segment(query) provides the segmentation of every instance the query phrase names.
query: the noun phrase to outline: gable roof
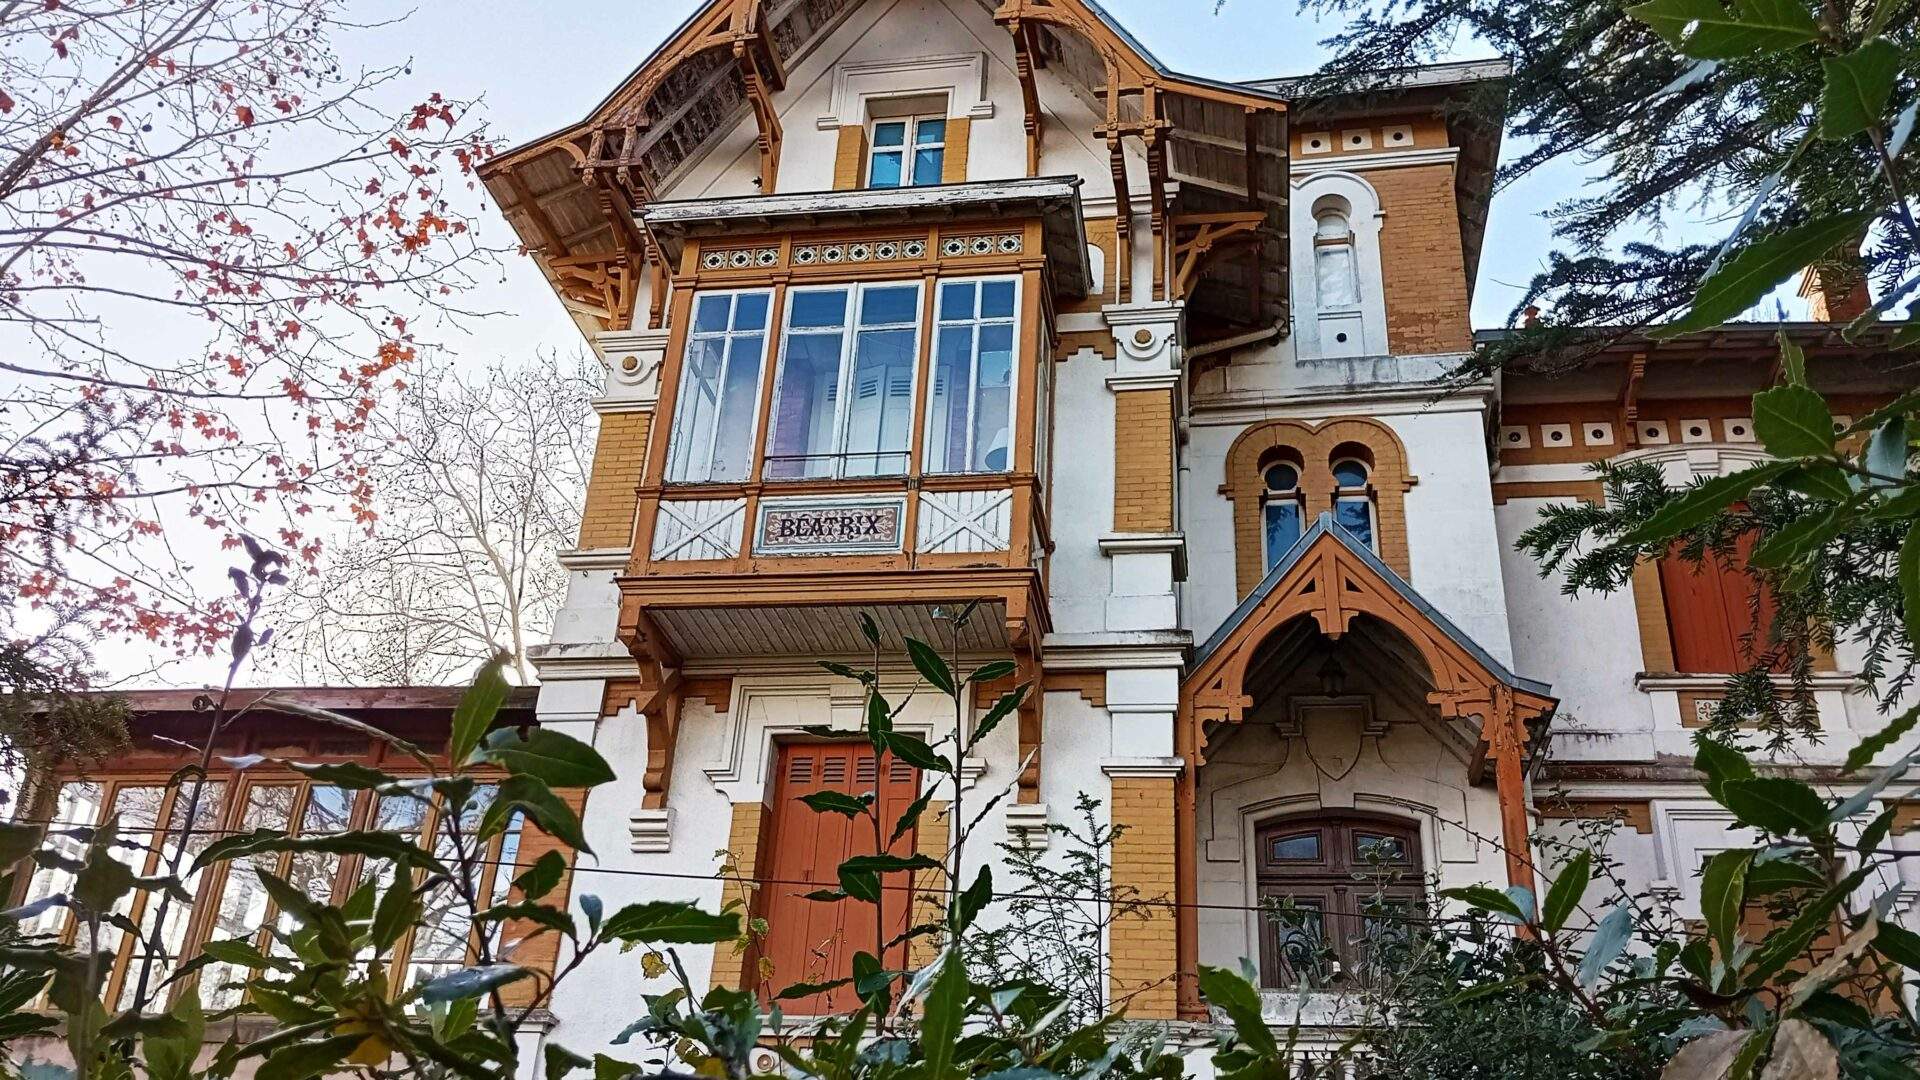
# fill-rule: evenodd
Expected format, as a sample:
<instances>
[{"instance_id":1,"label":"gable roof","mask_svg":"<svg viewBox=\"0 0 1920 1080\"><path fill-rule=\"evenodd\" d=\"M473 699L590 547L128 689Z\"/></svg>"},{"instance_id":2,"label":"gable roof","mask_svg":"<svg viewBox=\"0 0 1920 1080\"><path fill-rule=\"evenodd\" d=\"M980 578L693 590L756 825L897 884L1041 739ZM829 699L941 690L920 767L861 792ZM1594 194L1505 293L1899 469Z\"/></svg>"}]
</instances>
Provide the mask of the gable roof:
<instances>
[{"instance_id":1,"label":"gable roof","mask_svg":"<svg viewBox=\"0 0 1920 1080\"><path fill-rule=\"evenodd\" d=\"M1193 666L1196 671L1225 645L1322 541L1342 547L1346 555L1367 568L1379 581L1410 606L1438 632L1467 653L1494 678L1512 689L1543 696L1551 695L1551 684L1516 675L1432 604L1329 513L1323 512L1293 546L1280 558L1259 583L1197 651Z\"/></svg>"}]
</instances>

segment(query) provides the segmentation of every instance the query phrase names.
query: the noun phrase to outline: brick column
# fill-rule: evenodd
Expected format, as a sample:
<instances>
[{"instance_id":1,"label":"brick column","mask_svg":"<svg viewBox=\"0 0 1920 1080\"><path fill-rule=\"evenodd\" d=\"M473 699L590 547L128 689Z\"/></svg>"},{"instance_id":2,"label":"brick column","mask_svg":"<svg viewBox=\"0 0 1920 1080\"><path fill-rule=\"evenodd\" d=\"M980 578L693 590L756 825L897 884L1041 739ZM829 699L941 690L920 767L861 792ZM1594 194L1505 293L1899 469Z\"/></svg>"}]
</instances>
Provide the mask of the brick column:
<instances>
[{"instance_id":1,"label":"brick column","mask_svg":"<svg viewBox=\"0 0 1920 1080\"><path fill-rule=\"evenodd\" d=\"M1180 531L1177 480L1178 445L1177 428L1182 409L1180 360L1181 304L1157 302L1107 306L1102 310L1115 339L1113 369L1107 380L1114 404L1114 478L1112 528L1099 542L1112 567L1105 628L1110 631L1171 631L1179 627L1174 583L1184 577L1184 542Z\"/></svg>"},{"instance_id":2,"label":"brick column","mask_svg":"<svg viewBox=\"0 0 1920 1080\"><path fill-rule=\"evenodd\" d=\"M1111 878L1117 896L1129 890L1137 900L1157 901L1116 918L1109 931L1109 993L1115 1006L1125 1001L1129 1018L1172 1019L1177 1014L1177 956L1175 907L1176 870L1174 788L1178 765L1110 765L1111 789L1110 811L1113 824L1124 829L1113 845Z\"/></svg>"}]
</instances>

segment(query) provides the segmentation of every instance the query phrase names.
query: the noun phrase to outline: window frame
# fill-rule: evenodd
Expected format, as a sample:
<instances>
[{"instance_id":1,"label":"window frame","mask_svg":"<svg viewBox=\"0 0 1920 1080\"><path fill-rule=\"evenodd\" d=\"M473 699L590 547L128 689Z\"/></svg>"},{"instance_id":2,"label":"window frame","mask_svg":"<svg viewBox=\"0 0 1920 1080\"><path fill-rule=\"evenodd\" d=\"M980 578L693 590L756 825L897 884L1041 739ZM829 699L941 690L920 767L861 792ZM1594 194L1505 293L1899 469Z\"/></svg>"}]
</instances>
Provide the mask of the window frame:
<instances>
[{"instance_id":1,"label":"window frame","mask_svg":"<svg viewBox=\"0 0 1920 1080\"><path fill-rule=\"evenodd\" d=\"M1362 458L1350 454L1331 459L1328 464L1330 476L1334 477L1334 487L1331 501L1335 522L1339 519L1342 504L1358 503L1365 505L1368 521L1368 535L1364 539L1368 548L1378 554L1379 547L1380 516L1376 490L1373 484L1374 466ZM1341 484L1337 474L1340 466L1349 462L1356 463L1364 470L1366 482L1358 486Z\"/></svg>"},{"instance_id":2,"label":"window frame","mask_svg":"<svg viewBox=\"0 0 1920 1080\"><path fill-rule=\"evenodd\" d=\"M1344 923L1364 927L1367 901L1378 895L1422 909L1427 902L1424 853L1419 822L1383 815L1345 812L1284 815L1257 824L1250 868L1254 892L1263 907L1273 898L1308 900L1319 913L1324 941L1341 969L1332 986L1350 985L1356 972L1364 976L1362 942L1341 931ZM1267 989L1291 989L1282 968L1280 920L1263 910L1256 914L1260 984ZM1358 853L1358 836L1363 832L1400 840L1406 857L1383 868L1397 876L1383 883L1361 877L1376 865L1363 862ZM1273 840L1309 833L1318 835L1321 857L1313 860L1281 860L1268 857Z\"/></svg>"},{"instance_id":3,"label":"window frame","mask_svg":"<svg viewBox=\"0 0 1920 1080\"><path fill-rule=\"evenodd\" d=\"M733 322L741 296L762 295L768 300L766 325L758 332L761 338L746 444L749 449L759 444L768 359L773 338L779 328L775 326L776 296L773 287L754 287L703 289L696 292L687 310L688 327L679 353L680 375L673 408L673 426L669 433L664 475L665 482L675 484L742 483L754 477L755 459L749 453L744 474L738 477L713 477L714 453L719 440L727 377L733 362L732 349L734 338L751 336L753 332L733 329ZM717 381L723 395L716 399L714 425L706 440L704 476L694 477L682 475L678 457L691 394L695 393L698 380L691 378L689 364L697 341L716 340L723 342L721 371ZM696 330L699 305L705 298L728 297L727 329L718 332Z\"/></svg>"},{"instance_id":4,"label":"window frame","mask_svg":"<svg viewBox=\"0 0 1920 1080\"><path fill-rule=\"evenodd\" d=\"M952 120L942 112L916 112L891 115L869 115L865 134L867 149L862 187L871 190L888 190L937 185L944 182L948 127ZM880 186L874 183L873 167L876 157L888 153L899 153L902 158L899 183ZM919 150L940 150L940 175L924 182L915 180L914 172ZM876 135L879 125L902 122L905 126L899 148L880 148L877 143ZM939 141L923 143L919 140L920 123L939 119L943 123Z\"/></svg>"},{"instance_id":5,"label":"window frame","mask_svg":"<svg viewBox=\"0 0 1920 1080\"><path fill-rule=\"evenodd\" d=\"M927 344L928 358L925 400L921 409L925 428L920 447L923 474L931 476L988 476L1009 475L1016 471L1019 436L1019 410L1021 381L1023 276L1019 274L990 274L935 278L930 340ZM966 426L967 442L963 459L969 463L974 459L975 419L981 351L980 334L982 327L1004 325L1009 326L1011 347L1008 387L1008 462L1004 469L933 469L930 442L934 426L934 385L937 375L940 330L949 326L970 326L974 332L969 368L969 406ZM1012 312L1007 318L979 316L981 285L1002 281L1013 284ZM950 321L943 318L945 287L950 284L971 284L975 286L975 315L967 319Z\"/></svg>"},{"instance_id":6,"label":"window frame","mask_svg":"<svg viewBox=\"0 0 1920 1080\"><path fill-rule=\"evenodd\" d=\"M55 815L68 785L96 785L101 792L89 822L66 827L95 827L118 806L122 791L158 788L162 793L155 824L144 831L145 846L131 865L137 874L161 873L165 856L159 823L169 823L190 789L183 783L169 783L175 772L144 769L109 775L60 774L53 778ZM224 787L207 820L210 839L252 830L247 817L252 793L258 788L290 787L296 789L286 825L290 835L301 835L314 789L335 787L292 771L234 769L211 774L207 781ZM154 968L157 980L164 981L183 959L195 958L219 933L219 910L233 873L247 871L251 859L220 861L198 875L179 946L165 954L166 965ZM144 946L133 935L118 929L111 965L101 989L101 1000L124 1008ZM512 880L499 856L510 834L525 828L523 818L518 827L489 839L478 885L482 895L498 896L499 882ZM395 995L406 991L417 928L410 928L389 952L387 971ZM366 856L342 854L332 870L331 902L342 902L360 882ZM204 1006L220 988L205 976L220 965L212 964L200 976L171 985L149 1007L169 1008L189 984L196 987ZM370 828L378 798L369 790L357 790L343 832ZM266 952L281 911L269 896L254 930L243 940ZM147 932L146 918L156 894L138 889L129 895L126 917ZM57 941L73 946L83 929L78 914L61 907ZM59 872L43 868L28 878L28 896L48 893L36 887L45 875L52 883L51 892L66 891ZM423 816L422 836L434 837L443 813L442 799L437 794ZM480 931L499 933L499 922L470 929L463 963L473 963ZM297 853L272 852L273 872L285 880ZM424 779L426 772L388 769L402 779ZM425 870L413 869L415 885L423 883ZM481 776L482 786L499 781L490 774Z\"/></svg>"},{"instance_id":7,"label":"window frame","mask_svg":"<svg viewBox=\"0 0 1920 1080\"><path fill-rule=\"evenodd\" d=\"M1295 543L1305 534L1307 518L1304 469L1301 464L1281 456L1268 461L1260 467L1261 493L1259 511L1260 538L1263 559L1262 572L1271 571L1286 551L1273 551L1269 543L1270 535L1268 516L1271 509L1283 503L1291 504L1296 520ZM1275 489L1267 481L1271 469L1282 465L1294 469L1295 482L1291 489Z\"/></svg>"},{"instance_id":8,"label":"window frame","mask_svg":"<svg viewBox=\"0 0 1920 1080\"><path fill-rule=\"evenodd\" d=\"M921 387L926 295L925 279L916 278L791 285L786 289L778 327L779 343L770 378L766 430L761 437L759 479L769 485L849 479L902 479L913 475L915 463L912 423ZM805 463L825 456L832 464L832 469L821 475L773 476L774 461L786 461L794 455L775 455L773 442L778 426L784 375L793 333L791 324L796 296L839 291L848 295L844 321L839 330L838 378L835 386L830 450L824 454L801 455L797 459ZM851 410L861 331L895 331L909 328L913 334L907 432L903 449L860 455L875 458L896 453L905 461L899 472L848 473ZM913 322L863 327L860 322L863 299L869 289L912 288L916 296Z\"/></svg>"}]
</instances>

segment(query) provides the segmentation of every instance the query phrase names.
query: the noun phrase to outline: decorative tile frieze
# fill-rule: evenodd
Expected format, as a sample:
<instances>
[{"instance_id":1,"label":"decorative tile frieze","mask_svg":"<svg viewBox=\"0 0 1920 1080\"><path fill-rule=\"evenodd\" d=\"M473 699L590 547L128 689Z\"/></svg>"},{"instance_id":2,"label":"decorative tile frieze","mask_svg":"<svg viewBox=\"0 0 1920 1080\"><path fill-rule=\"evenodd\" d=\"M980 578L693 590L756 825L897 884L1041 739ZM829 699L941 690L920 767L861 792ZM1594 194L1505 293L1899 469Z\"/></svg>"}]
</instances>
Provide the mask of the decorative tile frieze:
<instances>
[{"instance_id":1,"label":"decorative tile frieze","mask_svg":"<svg viewBox=\"0 0 1920 1080\"><path fill-rule=\"evenodd\" d=\"M701 265L703 270L738 270L779 266L781 260L779 248L774 246L744 248L710 249L701 253Z\"/></svg>"},{"instance_id":2,"label":"decorative tile frieze","mask_svg":"<svg viewBox=\"0 0 1920 1080\"><path fill-rule=\"evenodd\" d=\"M1017 233L1009 233L943 237L941 244L941 254L945 257L959 257L982 256L994 254L1017 254L1023 251L1024 235Z\"/></svg>"},{"instance_id":3,"label":"decorative tile frieze","mask_svg":"<svg viewBox=\"0 0 1920 1080\"><path fill-rule=\"evenodd\" d=\"M793 248L792 261L797 266L824 264L882 262L919 259L925 256L927 248L926 241L920 237L839 243L798 244Z\"/></svg>"}]
</instances>

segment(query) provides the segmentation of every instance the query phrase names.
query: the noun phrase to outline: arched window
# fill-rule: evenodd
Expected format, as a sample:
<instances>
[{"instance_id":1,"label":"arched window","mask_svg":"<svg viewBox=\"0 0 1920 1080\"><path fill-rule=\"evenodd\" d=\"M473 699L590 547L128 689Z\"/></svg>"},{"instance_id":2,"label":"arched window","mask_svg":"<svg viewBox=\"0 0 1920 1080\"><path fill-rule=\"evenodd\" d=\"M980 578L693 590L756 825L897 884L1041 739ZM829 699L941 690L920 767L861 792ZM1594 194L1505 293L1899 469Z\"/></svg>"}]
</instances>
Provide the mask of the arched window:
<instances>
[{"instance_id":1,"label":"arched window","mask_svg":"<svg viewBox=\"0 0 1920 1080\"><path fill-rule=\"evenodd\" d=\"M1372 465L1365 448L1354 444L1345 444L1336 448L1329 463L1335 486L1333 501L1335 519L1369 547L1377 550L1376 528L1377 514L1374 489L1371 482Z\"/></svg>"},{"instance_id":2,"label":"arched window","mask_svg":"<svg viewBox=\"0 0 1920 1080\"><path fill-rule=\"evenodd\" d=\"M1355 254L1355 238L1350 223L1350 209L1345 200L1334 195L1322 199L1315 207L1314 262L1318 306L1321 311L1353 308L1359 305L1359 287Z\"/></svg>"},{"instance_id":3,"label":"arched window","mask_svg":"<svg viewBox=\"0 0 1920 1080\"><path fill-rule=\"evenodd\" d=\"M1405 940L1405 927L1424 909L1424 887L1417 826L1391 818L1352 814L1286 818L1263 827L1257 834L1255 863L1262 916L1260 940L1261 985L1272 988L1363 986L1394 965L1394 944Z\"/></svg>"},{"instance_id":4,"label":"arched window","mask_svg":"<svg viewBox=\"0 0 1920 1080\"><path fill-rule=\"evenodd\" d=\"M1265 465L1262 473L1264 489L1261 497L1264 552L1264 566L1269 569L1282 558L1304 532L1305 517L1304 494L1301 485L1301 467L1297 457L1284 451Z\"/></svg>"}]
</instances>

